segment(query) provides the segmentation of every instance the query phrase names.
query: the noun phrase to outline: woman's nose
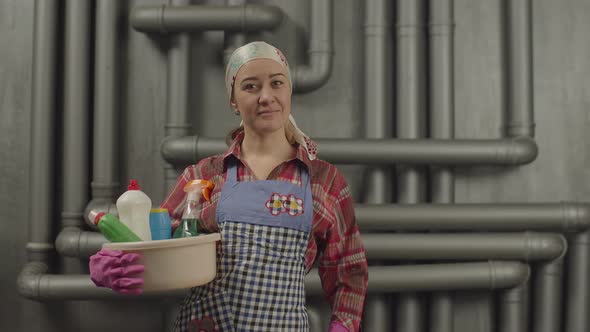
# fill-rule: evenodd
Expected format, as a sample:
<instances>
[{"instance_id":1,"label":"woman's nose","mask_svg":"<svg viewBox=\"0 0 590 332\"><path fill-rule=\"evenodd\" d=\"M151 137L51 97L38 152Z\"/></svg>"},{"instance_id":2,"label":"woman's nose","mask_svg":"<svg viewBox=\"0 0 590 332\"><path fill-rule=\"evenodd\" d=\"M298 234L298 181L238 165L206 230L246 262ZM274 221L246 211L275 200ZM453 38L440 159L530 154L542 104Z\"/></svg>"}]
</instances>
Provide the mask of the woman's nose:
<instances>
[{"instance_id":1,"label":"woman's nose","mask_svg":"<svg viewBox=\"0 0 590 332\"><path fill-rule=\"evenodd\" d=\"M268 104L273 102L274 100L274 96L272 88L266 86L262 88L260 92L259 103L262 104Z\"/></svg>"}]
</instances>

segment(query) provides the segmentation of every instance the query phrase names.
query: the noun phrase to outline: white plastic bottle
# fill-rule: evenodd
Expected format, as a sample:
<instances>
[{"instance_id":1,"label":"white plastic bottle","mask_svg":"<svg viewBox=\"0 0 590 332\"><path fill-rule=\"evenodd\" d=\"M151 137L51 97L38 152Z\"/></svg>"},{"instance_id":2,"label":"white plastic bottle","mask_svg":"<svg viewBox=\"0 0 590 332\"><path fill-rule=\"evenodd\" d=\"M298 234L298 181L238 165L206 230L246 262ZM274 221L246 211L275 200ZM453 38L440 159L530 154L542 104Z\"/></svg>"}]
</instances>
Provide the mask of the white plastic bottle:
<instances>
[{"instance_id":1,"label":"white plastic bottle","mask_svg":"<svg viewBox=\"0 0 590 332\"><path fill-rule=\"evenodd\" d=\"M151 240L151 235L149 221L149 217L152 204L151 200L145 193L141 191L139 185L136 180L130 180L127 191L118 198L116 203L119 219L144 241L148 241Z\"/></svg>"}]
</instances>

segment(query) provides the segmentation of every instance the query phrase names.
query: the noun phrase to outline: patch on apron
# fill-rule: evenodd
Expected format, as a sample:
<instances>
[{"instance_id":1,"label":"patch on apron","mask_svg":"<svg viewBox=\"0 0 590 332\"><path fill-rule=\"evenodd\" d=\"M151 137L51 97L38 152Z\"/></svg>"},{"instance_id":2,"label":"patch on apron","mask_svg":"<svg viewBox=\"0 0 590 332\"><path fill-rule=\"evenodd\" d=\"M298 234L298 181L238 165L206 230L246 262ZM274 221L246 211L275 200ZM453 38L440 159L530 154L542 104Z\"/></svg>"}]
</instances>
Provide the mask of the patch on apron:
<instances>
[{"instance_id":1,"label":"patch on apron","mask_svg":"<svg viewBox=\"0 0 590 332\"><path fill-rule=\"evenodd\" d=\"M215 324L214 320L209 317L205 317L202 319L195 319L191 321L190 320L188 332L218 332L215 328Z\"/></svg>"},{"instance_id":2,"label":"patch on apron","mask_svg":"<svg viewBox=\"0 0 590 332\"><path fill-rule=\"evenodd\" d=\"M266 201L265 205L269 210L272 215L276 216L282 213L287 213L291 216L295 216L304 213L304 208L303 199L299 198L292 194L286 195L282 195L277 193L273 193L268 201Z\"/></svg>"}]
</instances>

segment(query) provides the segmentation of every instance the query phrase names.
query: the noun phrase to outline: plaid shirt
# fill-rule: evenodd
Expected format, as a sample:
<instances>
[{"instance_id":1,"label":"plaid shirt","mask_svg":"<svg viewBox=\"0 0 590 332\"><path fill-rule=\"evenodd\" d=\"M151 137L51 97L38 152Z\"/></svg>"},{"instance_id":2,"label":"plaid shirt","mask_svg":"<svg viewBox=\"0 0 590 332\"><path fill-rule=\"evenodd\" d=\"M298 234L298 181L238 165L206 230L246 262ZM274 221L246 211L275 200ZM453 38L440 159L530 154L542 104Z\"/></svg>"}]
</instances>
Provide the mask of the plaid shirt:
<instances>
[{"instance_id":1,"label":"plaid shirt","mask_svg":"<svg viewBox=\"0 0 590 332\"><path fill-rule=\"evenodd\" d=\"M269 175L268 180L278 180L301 184L301 171L299 165L304 164L309 171L312 189L313 203L313 226L306 253L306 268L308 273L317 260L319 267L319 274L326 297L332 308L332 322L340 323L350 331L358 331L362 314L368 280L368 266L355 217L352 196L346 181L337 168L327 162L318 159L310 160L304 148L299 146L294 157L275 168ZM207 179L215 184L209 203L201 198L200 209L199 231L206 233L219 231L216 219L216 208L227 173L227 160L231 155L241 161L240 152L243 133L240 133L224 154L203 159L198 164L187 167L171 192L161 205L162 208L167 208L173 220L173 227L178 225L182 215L186 195L183 190L184 185L194 179ZM254 181L255 177L250 169L241 162L238 165L238 181Z\"/></svg>"}]
</instances>

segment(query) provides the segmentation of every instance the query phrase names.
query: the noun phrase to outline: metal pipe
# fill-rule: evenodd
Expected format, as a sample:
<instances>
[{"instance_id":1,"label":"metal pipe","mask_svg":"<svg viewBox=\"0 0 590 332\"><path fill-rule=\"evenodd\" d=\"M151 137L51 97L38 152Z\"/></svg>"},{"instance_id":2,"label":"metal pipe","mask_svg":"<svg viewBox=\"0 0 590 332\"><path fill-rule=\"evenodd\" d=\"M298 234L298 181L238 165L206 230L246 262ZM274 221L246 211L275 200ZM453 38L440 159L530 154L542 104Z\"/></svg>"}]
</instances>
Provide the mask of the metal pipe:
<instances>
[{"instance_id":1,"label":"metal pipe","mask_svg":"<svg viewBox=\"0 0 590 332\"><path fill-rule=\"evenodd\" d=\"M117 17L119 1L99 0L97 3L95 61L94 104L94 113L93 162L92 198L113 201L119 186L116 180L118 164L116 158L119 143L118 134L120 130L116 127L118 123L116 119L120 110L118 102L118 68L116 50L116 42L118 38L118 21Z\"/></svg>"},{"instance_id":2,"label":"metal pipe","mask_svg":"<svg viewBox=\"0 0 590 332\"><path fill-rule=\"evenodd\" d=\"M590 203L563 202L562 203L512 204L455 204L451 206L446 204L422 204L400 205L357 204L355 208L355 214L362 232L377 231L423 231L433 229L448 231L529 231L527 230L570 232L584 230L590 227ZM58 236L56 243L58 251L63 255L75 257L84 257L80 252L87 252L94 253L100 249L103 239L100 234L93 232L84 233L81 235L70 233ZM377 241L383 243L384 248L389 248L393 251L406 250L396 241L386 241L392 237L419 251L425 243L420 242L419 248L415 248L418 242L405 240L419 235L405 234L374 234L366 233L363 237L371 237L371 242L365 241L365 247L377 257L387 254L374 252L375 247L370 243ZM535 240L526 244L530 246L534 243L554 243L549 247L556 248L553 240L546 242ZM486 244L474 243L469 243L479 247ZM435 238L438 234L424 234ZM377 238L388 236L382 242ZM445 234L440 237L445 238Z\"/></svg>"},{"instance_id":3,"label":"metal pipe","mask_svg":"<svg viewBox=\"0 0 590 332\"><path fill-rule=\"evenodd\" d=\"M134 7L130 15L131 26L136 30L142 32L157 32L161 33L202 31L207 30L218 30L243 32L248 31L271 30L280 25L284 14L278 7L266 5L250 4L242 7L230 7L203 5L177 6L157 5L144 5Z\"/></svg>"},{"instance_id":4,"label":"metal pipe","mask_svg":"<svg viewBox=\"0 0 590 332\"><path fill-rule=\"evenodd\" d=\"M415 231L436 229L445 231L454 230L519 231L525 230L571 232L584 230L590 227L590 204L582 202L561 202L559 203L488 204L413 204L381 205L357 204L355 208L355 215L361 231Z\"/></svg>"},{"instance_id":5,"label":"metal pipe","mask_svg":"<svg viewBox=\"0 0 590 332\"><path fill-rule=\"evenodd\" d=\"M515 138L482 140L468 139L322 139L316 140L321 147L321 158L327 161L338 164L388 165L401 164L417 165L421 164L440 165L517 165L530 163L537 157L538 151L536 143L533 139L524 136ZM204 158L222 153L227 149L224 139L195 136L187 136L178 138L171 138L163 141L161 150L164 160L173 164L190 164L195 163Z\"/></svg>"},{"instance_id":6,"label":"metal pipe","mask_svg":"<svg viewBox=\"0 0 590 332\"><path fill-rule=\"evenodd\" d=\"M54 209L55 167L55 141L56 95L56 80L57 48L58 43L57 32L58 2L54 0L42 1L37 0L35 4L35 15L33 64L32 83L32 109L30 169L30 202L34 202L30 208L30 214L29 241L26 246L29 254L29 261L36 255L45 263L48 258L49 254L54 252L51 224L54 216Z\"/></svg>"},{"instance_id":7,"label":"metal pipe","mask_svg":"<svg viewBox=\"0 0 590 332\"><path fill-rule=\"evenodd\" d=\"M429 5L429 68L429 103L430 137L436 139L454 139L454 81L453 77L454 71L453 63L454 59L453 53L454 43L454 11L453 0L430 0ZM430 310L429 331L434 332L453 332L453 303L452 294L448 292L438 292L432 294L430 300ZM454 203L454 179L453 170L448 167L430 166L431 178L431 198L433 203L439 203L450 204Z\"/></svg>"},{"instance_id":8,"label":"metal pipe","mask_svg":"<svg viewBox=\"0 0 590 332\"><path fill-rule=\"evenodd\" d=\"M388 92L391 88L390 75L390 61L391 45L387 42L391 39L389 26L391 9L388 5L389 1L381 0L367 0L365 4L365 71L364 84L365 136L370 139L384 139L392 137L392 126L391 99ZM368 190L365 202L376 204L390 203L392 198L392 175L389 167L369 168L366 186Z\"/></svg>"},{"instance_id":9,"label":"metal pipe","mask_svg":"<svg viewBox=\"0 0 590 332\"><path fill-rule=\"evenodd\" d=\"M295 65L293 72L293 92L308 92L316 89L322 86L329 78L331 74L333 54L333 48L332 44L333 36L333 5L332 0L312 0L310 11L310 34L308 53L309 59L309 63L305 65Z\"/></svg>"},{"instance_id":10,"label":"metal pipe","mask_svg":"<svg viewBox=\"0 0 590 332\"><path fill-rule=\"evenodd\" d=\"M102 244L108 242L100 232L80 231L80 229L72 228L68 228L61 231L57 237L55 243L58 253L63 256L70 257L88 258L98 252L102 248Z\"/></svg>"},{"instance_id":11,"label":"metal pipe","mask_svg":"<svg viewBox=\"0 0 590 332\"><path fill-rule=\"evenodd\" d=\"M364 35L365 49L363 90L365 117L365 137L376 139L390 138L392 134L393 121L390 93L392 87L391 76L391 33L390 25L392 21L390 1L380 0L366 0L364 8ZM376 204L383 204L392 202L392 168L388 167L366 167L366 192L365 202ZM369 294L366 299L365 310L363 321L363 329L369 331L388 331L392 330L391 307L385 294ZM363 234L363 242L366 247L367 239Z\"/></svg>"},{"instance_id":12,"label":"metal pipe","mask_svg":"<svg viewBox=\"0 0 590 332\"><path fill-rule=\"evenodd\" d=\"M417 260L477 260L486 259L536 261L545 260L553 260L564 254L567 246L565 238L560 234L526 232L520 233L442 234L438 233L420 234L376 234L370 233L362 235L368 259Z\"/></svg>"},{"instance_id":13,"label":"metal pipe","mask_svg":"<svg viewBox=\"0 0 590 332\"><path fill-rule=\"evenodd\" d=\"M243 32L232 32L226 31L224 37L224 62L223 62L226 66L232 53L238 48L246 43L246 34ZM245 9L246 4L246 0L225 0L225 5L231 7L235 7Z\"/></svg>"},{"instance_id":14,"label":"metal pipe","mask_svg":"<svg viewBox=\"0 0 590 332\"><path fill-rule=\"evenodd\" d=\"M51 237L54 200L54 174L55 138L56 93L55 88L56 84L57 44L58 39L57 32L58 13L59 3L54 0L43 1L35 1L32 85L32 108L30 172L30 180L31 188L29 201L35 203L30 206L29 233L29 241L26 246L28 257L28 262L21 270L17 278L17 289L21 295L27 297L35 295L35 288L38 283L35 273L46 273L54 248ZM32 272L29 266L35 267Z\"/></svg>"},{"instance_id":15,"label":"metal pipe","mask_svg":"<svg viewBox=\"0 0 590 332\"><path fill-rule=\"evenodd\" d=\"M590 279L590 231L588 230L581 233L573 235L569 240L570 248L568 259L567 283L565 313L565 332L573 332L586 331L590 330L590 317L588 314L590 288L588 282Z\"/></svg>"},{"instance_id":16,"label":"metal pipe","mask_svg":"<svg viewBox=\"0 0 590 332\"><path fill-rule=\"evenodd\" d=\"M398 21L397 26L397 103L396 112L397 137L404 139L419 139L425 137L426 120L426 108L424 94L426 90L425 69L426 65L425 56L425 41L423 36L424 12L425 7L424 0L399 0L397 4ZM397 167L398 202L412 204L424 202L426 194L425 187L426 181L424 169L414 166L401 165ZM424 331L424 303L418 294L410 293L405 293L398 296L397 311L397 331L418 332Z\"/></svg>"},{"instance_id":17,"label":"metal pipe","mask_svg":"<svg viewBox=\"0 0 590 332\"><path fill-rule=\"evenodd\" d=\"M90 107L89 103L90 57L90 40L91 5L90 1L70 1L66 2L65 58L64 103L63 172L63 195L62 220L61 225L62 231L68 230L80 232L80 227L84 221L83 212L89 199L87 192L89 187L88 175L89 157L89 127ZM63 273L79 273L82 269L80 260L72 261L64 260Z\"/></svg>"},{"instance_id":18,"label":"metal pipe","mask_svg":"<svg viewBox=\"0 0 590 332\"><path fill-rule=\"evenodd\" d=\"M558 258L565 250L567 245L563 236L559 234L536 233L527 231L523 233L447 234L413 234L409 233L395 234L381 234L365 233L363 237L368 258L372 260L383 260L387 259L404 260L429 260L433 259L448 260L466 259L464 260L493 259L535 261L550 260ZM58 252L62 255L72 257L88 257L98 251L106 240L100 233L92 232L79 232L71 231L60 233L56 242Z\"/></svg>"},{"instance_id":19,"label":"metal pipe","mask_svg":"<svg viewBox=\"0 0 590 332\"><path fill-rule=\"evenodd\" d=\"M532 27L531 0L512 0L506 2L507 7L506 34L507 41L506 46L507 50L505 87L507 99L507 116L506 133L508 137L525 136L534 137L534 131L535 125L534 121L533 100L533 72L532 49Z\"/></svg>"},{"instance_id":20,"label":"metal pipe","mask_svg":"<svg viewBox=\"0 0 590 332\"><path fill-rule=\"evenodd\" d=\"M527 282L524 282L516 287L508 289L502 291L499 296L500 314L498 332L522 332L528 330L527 317L526 292Z\"/></svg>"},{"instance_id":21,"label":"metal pipe","mask_svg":"<svg viewBox=\"0 0 590 332\"><path fill-rule=\"evenodd\" d=\"M191 125L188 119L190 110L190 94L189 89L190 85L191 63L191 35L187 33L182 33L171 36L171 44L167 54L168 58L167 85L167 108L166 112L167 118L167 122L165 126L165 137L183 137L189 134ZM165 178L164 185L164 192L168 193L175 184L182 170L166 162L164 169ZM175 0L171 3L175 7L190 5L190 0Z\"/></svg>"},{"instance_id":22,"label":"metal pipe","mask_svg":"<svg viewBox=\"0 0 590 332\"><path fill-rule=\"evenodd\" d=\"M533 326L532 330L536 332L552 332L561 330L562 326L562 317L563 266L563 256L553 260L553 261L541 263L535 270L534 274L534 284L535 290L533 294Z\"/></svg>"},{"instance_id":23,"label":"metal pipe","mask_svg":"<svg viewBox=\"0 0 590 332\"><path fill-rule=\"evenodd\" d=\"M445 290L505 289L516 286L528 279L530 273L528 265L518 262L491 261L487 262L394 266L377 266L368 268L372 279L367 292L371 293ZM179 290L164 292L147 293L143 295L130 297L117 294L109 289L96 287L87 275L47 275L47 265L39 262L33 262L26 264L18 278L18 290L25 297L36 300L82 300L105 299L140 299L146 297L184 297L186 290ZM312 271L305 277L306 295L321 295L323 291L317 271Z\"/></svg>"}]
</instances>

